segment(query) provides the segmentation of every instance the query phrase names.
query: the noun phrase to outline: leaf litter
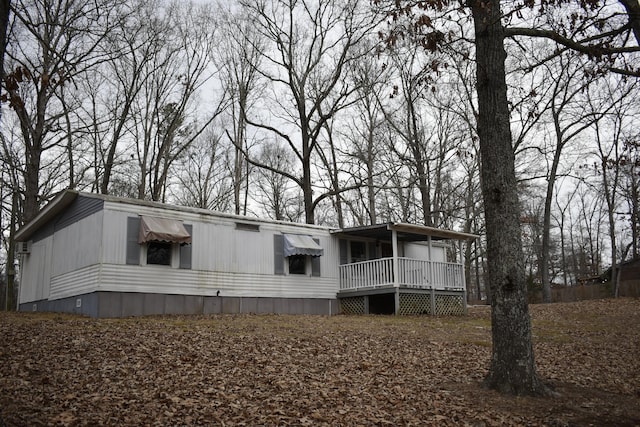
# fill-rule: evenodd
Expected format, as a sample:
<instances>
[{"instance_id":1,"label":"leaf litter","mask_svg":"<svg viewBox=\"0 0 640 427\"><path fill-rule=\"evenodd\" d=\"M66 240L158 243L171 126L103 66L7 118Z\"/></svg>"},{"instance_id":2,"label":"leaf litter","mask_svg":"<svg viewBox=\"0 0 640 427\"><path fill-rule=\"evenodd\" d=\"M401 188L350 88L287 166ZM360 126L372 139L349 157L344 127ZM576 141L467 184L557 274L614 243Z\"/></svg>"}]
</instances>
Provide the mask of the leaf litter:
<instances>
[{"instance_id":1,"label":"leaf litter","mask_svg":"<svg viewBox=\"0 0 640 427\"><path fill-rule=\"evenodd\" d=\"M97 426L101 425L138 426L195 425L252 426L258 425L333 426L505 426L640 425L640 299L624 299L531 306L536 361L539 373L559 394L552 398L507 397L481 387L487 371L491 349L490 311L486 306L470 307L467 317L321 316L251 315L176 316L117 319L93 319L62 314L0 313L0 331L4 343L0 351L0 422L10 426Z\"/></svg>"}]
</instances>

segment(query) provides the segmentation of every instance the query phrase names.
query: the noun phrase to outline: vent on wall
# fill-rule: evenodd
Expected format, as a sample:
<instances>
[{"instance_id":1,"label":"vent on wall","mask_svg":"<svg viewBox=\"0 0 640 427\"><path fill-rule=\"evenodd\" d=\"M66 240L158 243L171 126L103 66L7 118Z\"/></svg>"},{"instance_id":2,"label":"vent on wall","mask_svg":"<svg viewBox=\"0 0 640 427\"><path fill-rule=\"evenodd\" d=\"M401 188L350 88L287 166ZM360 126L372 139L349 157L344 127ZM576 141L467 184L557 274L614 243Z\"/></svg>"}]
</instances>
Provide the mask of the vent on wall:
<instances>
[{"instance_id":1,"label":"vent on wall","mask_svg":"<svg viewBox=\"0 0 640 427\"><path fill-rule=\"evenodd\" d=\"M17 247L17 253L20 254L29 254L30 252L31 246L29 241L25 242L18 242Z\"/></svg>"},{"instance_id":2,"label":"vent on wall","mask_svg":"<svg viewBox=\"0 0 640 427\"><path fill-rule=\"evenodd\" d=\"M260 227L259 224L240 222L236 222L236 229L241 230L248 231L252 231L256 232L260 231Z\"/></svg>"}]
</instances>

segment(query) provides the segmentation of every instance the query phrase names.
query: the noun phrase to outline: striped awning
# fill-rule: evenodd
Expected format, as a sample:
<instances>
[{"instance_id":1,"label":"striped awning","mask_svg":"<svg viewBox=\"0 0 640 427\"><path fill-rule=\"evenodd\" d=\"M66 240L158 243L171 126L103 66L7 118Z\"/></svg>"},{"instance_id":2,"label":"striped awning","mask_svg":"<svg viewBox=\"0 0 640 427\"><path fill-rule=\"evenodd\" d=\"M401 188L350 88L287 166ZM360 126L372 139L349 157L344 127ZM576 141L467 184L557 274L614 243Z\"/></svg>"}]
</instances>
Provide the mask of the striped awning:
<instances>
[{"instance_id":1,"label":"striped awning","mask_svg":"<svg viewBox=\"0 0 640 427\"><path fill-rule=\"evenodd\" d=\"M318 257L323 255L323 249L311 236L305 235L284 234L284 255L285 257L297 255L308 255L314 257Z\"/></svg>"}]
</instances>

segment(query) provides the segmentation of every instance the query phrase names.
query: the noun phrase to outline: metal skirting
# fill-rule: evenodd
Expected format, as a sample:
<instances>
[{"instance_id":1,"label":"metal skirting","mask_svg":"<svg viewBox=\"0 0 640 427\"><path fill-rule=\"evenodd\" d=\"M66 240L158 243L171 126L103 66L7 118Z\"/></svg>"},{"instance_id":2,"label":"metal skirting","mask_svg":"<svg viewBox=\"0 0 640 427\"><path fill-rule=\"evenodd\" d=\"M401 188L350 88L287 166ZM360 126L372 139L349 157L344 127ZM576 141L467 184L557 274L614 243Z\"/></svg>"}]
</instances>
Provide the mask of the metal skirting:
<instances>
[{"instance_id":1,"label":"metal skirting","mask_svg":"<svg viewBox=\"0 0 640 427\"><path fill-rule=\"evenodd\" d=\"M395 291L389 288L383 293L379 290L369 293L362 291L355 293L339 296L340 309L343 314L353 315L372 314L385 314L396 312L401 315L432 315L441 316L466 314L466 296L464 290L416 290L401 288L398 293L397 301L399 305L396 311L395 302ZM385 302L379 297L387 295L386 306L380 304ZM375 298L376 304L372 303Z\"/></svg>"},{"instance_id":2,"label":"metal skirting","mask_svg":"<svg viewBox=\"0 0 640 427\"><path fill-rule=\"evenodd\" d=\"M236 314L246 313L257 314L286 314L331 315L339 313L339 302L335 299L285 298L203 296L148 293L114 292L95 292L56 300L43 300L20 304L19 311L27 311L71 313L80 314L96 318L109 318L156 315Z\"/></svg>"}]
</instances>

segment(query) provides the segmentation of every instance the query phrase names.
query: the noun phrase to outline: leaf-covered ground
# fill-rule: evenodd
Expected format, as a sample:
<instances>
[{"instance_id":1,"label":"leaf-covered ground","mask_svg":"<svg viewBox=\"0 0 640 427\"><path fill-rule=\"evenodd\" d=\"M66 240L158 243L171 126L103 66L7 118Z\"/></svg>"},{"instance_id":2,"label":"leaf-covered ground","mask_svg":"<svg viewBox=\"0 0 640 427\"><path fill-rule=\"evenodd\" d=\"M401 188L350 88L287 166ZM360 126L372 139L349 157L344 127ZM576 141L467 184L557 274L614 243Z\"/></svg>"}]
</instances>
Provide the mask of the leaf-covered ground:
<instances>
[{"instance_id":1,"label":"leaf-covered ground","mask_svg":"<svg viewBox=\"0 0 640 427\"><path fill-rule=\"evenodd\" d=\"M640 299L618 299L565 304L531 306L537 363L540 373L560 395L552 398L509 398L482 388L481 381L488 366L491 343L488 307L472 307L468 317L452 318L372 316L352 317L287 316L261 315L114 319L100 320L53 314L0 314L0 424L23 426L52 425L130 425L134 426L215 425L327 425L336 426L465 425L478 426L531 425L567 426L578 425L640 426Z\"/></svg>"}]
</instances>

